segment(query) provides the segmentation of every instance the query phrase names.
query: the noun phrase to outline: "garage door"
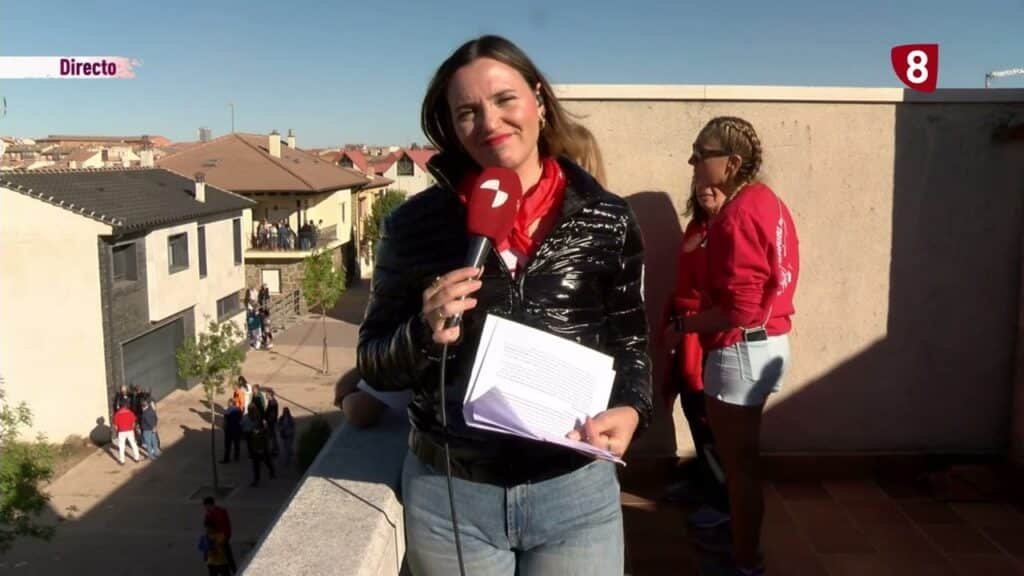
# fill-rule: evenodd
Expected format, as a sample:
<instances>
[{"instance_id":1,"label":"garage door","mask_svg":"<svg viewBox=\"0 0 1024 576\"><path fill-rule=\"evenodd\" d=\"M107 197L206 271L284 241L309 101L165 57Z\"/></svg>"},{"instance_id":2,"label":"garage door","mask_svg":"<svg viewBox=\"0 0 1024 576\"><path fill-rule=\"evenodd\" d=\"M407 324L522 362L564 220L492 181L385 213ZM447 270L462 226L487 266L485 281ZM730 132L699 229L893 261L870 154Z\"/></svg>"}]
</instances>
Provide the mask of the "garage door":
<instances>
[{"instance_id":1,"label":"garage door","mask_svg":"<svg viewBox=\"0 0 1024 576\"><path fill-rule=\"evenodd\" d=\"M142 390L152 390L154 399L160 399L179 387L182 383L177 374L175 352L184 340L184 321L180 319L173 322L123 345L123 356L126 384L138 384Z\"/></svg>"}]
</instances>

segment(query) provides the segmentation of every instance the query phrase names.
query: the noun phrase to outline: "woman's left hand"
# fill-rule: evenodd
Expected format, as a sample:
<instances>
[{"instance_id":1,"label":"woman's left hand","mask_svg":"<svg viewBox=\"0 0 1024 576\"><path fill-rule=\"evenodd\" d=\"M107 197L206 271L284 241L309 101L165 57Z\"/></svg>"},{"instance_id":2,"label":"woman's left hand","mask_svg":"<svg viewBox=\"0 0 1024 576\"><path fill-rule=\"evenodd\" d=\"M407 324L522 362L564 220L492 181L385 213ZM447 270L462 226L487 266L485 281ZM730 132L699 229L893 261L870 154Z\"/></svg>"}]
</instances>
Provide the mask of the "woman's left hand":
<instances>
[{"instance_id":1,"label":"woman's left hand","mask_svg":"<svg viewBox=\"0 0 1024 576\"><path fill-rule=\"evenodd\" d=\"M639 422L639 414L635 409L627 406L611 408L600 413L595 418L589 418L579 426L568 434L568 438L587 443L620 457L624 455L628 449Z\"/></svg>"}]
</instances>

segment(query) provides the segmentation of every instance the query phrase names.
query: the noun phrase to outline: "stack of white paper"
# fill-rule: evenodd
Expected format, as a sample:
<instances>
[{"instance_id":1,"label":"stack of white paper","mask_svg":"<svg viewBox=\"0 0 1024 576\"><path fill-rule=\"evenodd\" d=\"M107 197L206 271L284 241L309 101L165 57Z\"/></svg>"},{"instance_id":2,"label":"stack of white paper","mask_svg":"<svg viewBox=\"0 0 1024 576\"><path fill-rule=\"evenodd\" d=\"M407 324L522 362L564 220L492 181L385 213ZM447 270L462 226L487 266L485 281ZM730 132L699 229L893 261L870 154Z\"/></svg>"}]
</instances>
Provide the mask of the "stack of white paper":
<instances>
[{"instance_id":1,"label":"stack of white paper","mask_svg":"<svg viewBox=\"0 0 1024 576\"><path fill-rule=\"evenodd\" d=\"M487 315L464 400L464 417L468 425L564 446L595 457L622 463L614 454L585 443L569 439L565 436L589 416L593 417L607 408L615 375L612 357L563 338L493 315Z\"/></svg>"}]
</instances>

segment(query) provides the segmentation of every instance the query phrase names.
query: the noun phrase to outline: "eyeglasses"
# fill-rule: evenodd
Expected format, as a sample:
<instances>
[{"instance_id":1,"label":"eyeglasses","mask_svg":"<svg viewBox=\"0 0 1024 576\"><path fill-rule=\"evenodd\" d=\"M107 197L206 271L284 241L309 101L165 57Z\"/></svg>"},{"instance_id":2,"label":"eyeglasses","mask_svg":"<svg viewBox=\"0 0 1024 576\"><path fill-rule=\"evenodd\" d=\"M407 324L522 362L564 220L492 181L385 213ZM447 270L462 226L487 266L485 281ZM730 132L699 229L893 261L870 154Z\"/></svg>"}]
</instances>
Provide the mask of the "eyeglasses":
<instances>
[{"instance_id":1,"label":"eyeglasses","mask_svg":"<svg viewBox=\"0 0 1024 576\"><path fill-rule=\"evenodd\" d=\"M717 149L703 149L695 146L687 162L691 165L695 165L709 158L724 157L732 155L728 151Z\"/></svg>"}]
</instances>

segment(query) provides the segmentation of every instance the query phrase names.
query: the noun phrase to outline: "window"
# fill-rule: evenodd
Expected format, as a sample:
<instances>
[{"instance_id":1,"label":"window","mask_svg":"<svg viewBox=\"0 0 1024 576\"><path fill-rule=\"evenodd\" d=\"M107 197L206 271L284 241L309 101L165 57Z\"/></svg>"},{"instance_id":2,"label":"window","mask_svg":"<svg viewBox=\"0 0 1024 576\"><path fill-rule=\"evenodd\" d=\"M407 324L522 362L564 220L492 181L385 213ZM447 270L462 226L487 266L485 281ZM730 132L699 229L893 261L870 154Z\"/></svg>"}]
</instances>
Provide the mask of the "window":
<instances>
[{"instance_id":1,"label":"window","mask_svg":"<svg viewBox=\"0 0 1024 576\"><path fill-rule=\"evenodd\" d=\"M241 219L233 219L233 226L234 250L234 262L237 266L242 263L242 242Z\"/></svg>"},{"instance_id":2,"label":"window","mask_svg":"<svg viewBox=\"0 0 1024 576\"><path fill-rule=\"evenodd\" d=\"M113 247L113 278L115 282L129 282L137 280L137 269L135 243L130 243Z\"/></svg>"},{"instance_id":3,"label":"window","mask_svg":"<svg viewBox=\"0 0 1024 576\"><path fill-rule=\"evenodd\" d=\"M280 294L280 269L261 269L261 283L267 285L268 289L271 294Z\"/></svg>"},{"instance_id":4,"label":"window","mask_svg":"<svg viewBox=\"0 0 1024 576\"><path fill-rule=\"evenodd\" d=\"M353 163L351 159L347 156L342 156L339 161L339 166L350 169L353 168Z\"/></svg>"},{"instance_id":5,"label":"window","mask_svg":"<svg viewBox=\"0 0 1024 576\"><path fill-rule=\"evenodd\" d=\"M341 205L341 223L343 224L347 222L346 213L347 212L346 205L347 204L343 203Z\"/></svg>"},{"instance_id":6,"label":"window","mask_svg":"<svg viewBox=\"0 0 1024 576\"><path fill-rule=\"evenodd\" d=\"M189 265L188 254L188 250L187 233L173 235L168 238L169 258L169 272L172 273L187 269Z\"/></svg>"},{"instance_id":7,"label":"window","mask_svg":"<svg viewBox=\"0 0 1024 576\"><path fill-rule=\"evenodd\" d=\"M397 163L397 176L414 176L414 170L413 161L407 156L402 156Z\"/></svg>"},{"instance_id":8,"label":"window","mask_svg":"<svg viewBox=\"0 0 1024 576\"><path fill-rule=\"evenodd\" d=\"M198 241L199 263L199 276L202 278L207 276L207 266L206 243L205 226L198 226Z\"/></svg>"},{"instance_id":9,"label":"window","mask_svg":"<svg viewBox=\"0 0 1024 576\"><path fill-rule=\"evenodd\" d=\"M232 293L217 301L217 313L218 321L221 321L237 313L242 310L242 305L240 295L239 293Z\"/></svg>"}]
</instances>

